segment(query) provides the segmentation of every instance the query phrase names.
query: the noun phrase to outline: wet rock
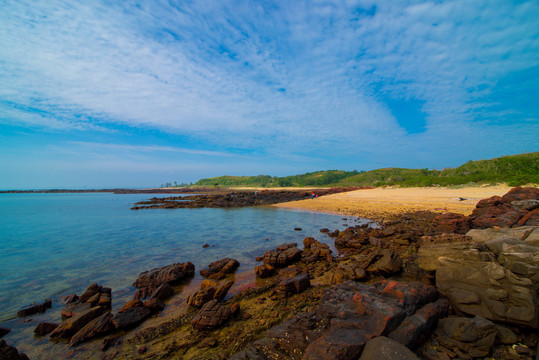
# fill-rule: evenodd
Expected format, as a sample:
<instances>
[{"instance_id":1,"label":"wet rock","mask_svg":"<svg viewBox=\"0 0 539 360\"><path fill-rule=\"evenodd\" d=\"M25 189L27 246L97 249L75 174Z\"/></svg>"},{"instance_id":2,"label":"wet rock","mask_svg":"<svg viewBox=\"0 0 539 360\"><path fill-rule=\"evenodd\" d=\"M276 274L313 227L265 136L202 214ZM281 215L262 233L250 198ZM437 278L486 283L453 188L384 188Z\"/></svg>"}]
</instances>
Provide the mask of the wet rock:
<instances>
[{"instance_id":1,"label":"wet rock","mask_svg":"<svg viewBox=\"0 0 539 360\"><path fill-rule=\"evenodd\" d=\"M17 316L22 317L24 317L36 314L45 312L48 309L52 307L52 300L48 299L46 301L40 304L34 303L21 309L17 312Z\"/></svg>"},{"instance_id":2,"label":"wet rock","mask_svg":"<svg viewBox=\"0 0 539 360\"><path fill-rule=\"evenodd\" d=\"M105 351L109 349L110 347L115 346L122 344L123 340L121 336L113 336L115 337L110 337L103 339L102 344L101 342L100 349L103 351Z\"/></svg>"},{"instance_id":3,"label":"wet rock","mask_svg":"<svg viewBox=\"0 0 539 360\"><path fill-rule=\"evenodd\" d=\"M439 291L451 301L452 305L465 314L480 316L487 319L536 328L539 328L539 305L536 288L530 278L518 276L495 261L488 262L465 260L457 258L439 258L440 264L436 271L436 285Z\"/></svg>"},{"instance_id":4,"label":"wet rock","mask_svg":"<svg viewBox=\"0 0 539 360\"><path fill-rule=\"evenodd\" d=\"M402 264L402 259L395 251L388 249L384 249L376 255L374 262L366 269L369 272L375 272L383 274L392 274L400 271Z\"/></svg>"},{"instance_id":5,"label":"wet rock","mask_svg":"<svg viewBox=\"0 0 539 360\"><path fill-rule=\"evenodd\" d=\"M294 294L302 292L310 287L310 279L308 274L302 274L293 278L284 280L279 283L276 287L275 291L278 297L282 298L286 298Z\"/></svg>"},{"instance_id":6,"label":"wet rock","mask_svg":"<svg viewBox=\"0 0 539 360\"><path fill-rule=\"evenodd\" d=\"M232 286L235 283L231 280L225 280L227 281L222 281L218 286L216 290L214 295L214 299L216 299L220 300L224 299L229 290Z\"/></svg>"},{"instance_id":7,"label":"wet rock","mask_svg":"<svg viewBox=\"0 0 539 360\"><path fill-rule=\"evenodd\" d=\"M268 264L264 264L262 265L256 266L255 269L256 276L262 278L266 278L274 275L275 271L275 268L272 266Z\"/></svg>"},{"instance_id":8,"label":"wet rock","mask_svg":"<svg viewBox=\"0 0 539 360\"><path fill-rule=\"evenodd\" d=\"M321 230L320 228L320 232L323 233L329 233L330 230L326 228L322 228Z\"/></svg>"},{"instance_id":9,"label":"wet rock","mask_svg":"<svg viewBox=\"0 0 539 360\"><path fill-rule=\"evenodd\" d=\"M74 335L71 338L69 344L71 346L75 346L90 339L107 334L113 330L114 328L111 321L113 317L111 313L109 312L103 314L97 318L91 321L87 324Z\"/></svg>"},{"instance_id":10,"label":"wet rock","mask_svg":"<svg viewBox=\"0 0 539 360\"><path fill-rule=\"evenodd\" d=\"M146 289L141 293L140 297L143 298L150 294L158 287L163 284L167 284L172 285L193 276L195 268L191 262L185 263L177 263L143 272L139 276L133 285L141 290Z\"/></svg>"},{"instance_id":11,"label":"wet rock","mask_svg":"<svg viewBox=\"0 0 539 360\"><path fill-rule=\"evenodd\" d=\"M464 234L470 230L470 221L469 217L460 214L448 212L448 213L441 214L436 216L433 221L433 231L440 233L451 233Z\"/></svg>"},{"instance_id":12,"label":"wet rock","mask_svg":"<svg viewBox=\"0 0 539 360\"><path fill-rule=\"evenodd\" d=\"M116 329L128 329L133 327L137 325L148 317L150 316L150 310L145 307L134 307L121 313L114 315L111 321Z\"/></svg>"},{"instance_id":13,"label":"wet rock","mask_svg":"<svg viewBox=\"0 0 539 360\"><path fill-rule=\"evenodd\" d=\"M398 342L383 336L372 338L367 342L359 360L378 360L382 359L401 360L419 360L419 358L405 346Z\"/></svg>"},{"instance_id":14,"label":"wet rock","mask_svg":"<svg viewBox=\"0 0 539 360\"><path fill-rule=\"evenodd\" d=\"M170 297L174 294L174 290L173 289L169 284L165 283L155 289L155 291L151 294L150 299L157 299L161 301L164 301Z\"/></svg>"},{"instance_id":15,"label":"wet rock","mask_svg":"<svg viewBox=\"0 0 539 360\"><path fill-rule=\"evenodd\" d=\"M144 307L149 309L152 315L153 314L158 313L164 309L165 305L162 301L157 298L151 298L151 299L144 301L143 304Z\"/></svg>"},{"instance_id":16,"label":"wet rock","mask_svg":"<svg viewBox=\"0 0 539 360\"><path fill-rule=\"evenodd\" d=\"M61 313L62 317L66 318L70 318L76 316L81 313L86 311L92 307L92 305L88 303L72 303L67 306L63 308Z\"/></svg>"},{"instance_id":17,"label":"wet rock","mask_svg":"<svg viewBox=\"0 0 539 360\"><path fill-rule=\"evenodd\" d=\"M137 299L133 299L135 300L128 301L123 307L118 310L119 313L122 313L126 311L135 307L143 307L143 303L139 300Z\"/></svg>"},{"instance_id":18,"label":"wet rock","mask_svg":"<svg viewBox=\"0 0 539 360\"><path fill-rule=\"evenodd\" d=\"M5 327L0 327L0 338L1 338L10 332L11 330Z\"/></svg>"},{"instance_id":19,"label":"wet rock","mask_svg":"<svg viewBox=\"0 0 539 360\"><path fill-rule=\"evenodd\" d=\"M0 339L0 360L28 360L28 357L23 353L19 353L17 349L14 347L9 345L2 339Z\"/></svg>"},{"instance_id":20,"label":"wet rock","mask_svg":"<svg viewBox=\"0 0 539 360\"><path fill-rule=\"evenodd\" d=\"M63 305L68 305L75 302L79 300L78 296L75 294L69 294L71 295L64 296L60 298L60 303L65 304Z\"/></svg>"},{"instance_id":21,"label":"wet rock","mask_svg":"<svg viewBox=\"0 0 539 360\"><path fill-rule=\"evenodd\" d=\"M214 296L216 291L216 287L215 286L211 286L200 290L190 295L187 300L187 304L190 306L197 307L201 307L206 303L214 299Z\"/></svg>"},{"instance_id":22,"label":"wet rock","mask_svg":"<svg viewBox=\"0 0 539 360\"><path fill-rule=\"evenodd\" d=\"M228 258L225 258L218 260L209 264L208 269L204 269L199 272L204 277L209 277L214 274L219 273L225 274L232 273L238 268L240 264L237 260Z\"/></svg>"},{"instance_id":23,"label":"wet rock","mask_svg":"<svg viewBox=\"0 0 539 360\"><path fill-rule=\"evenodd\" d=\"M224 323L231 317L231 313L229 308L225 306L220 304L218 300L211 300L205 304L202 308L196 315L190 323L197 329L202 330L211 330L220 327Z\"/></svg>"},{"instance_id":24,"label":"wet rock","mask_svg":"<svg viewBox=\"0 0 539 360\"><path fill-rule=\"evenodd\" d=\"M58 326L50 335L50 337L59 337L68 338L72 336L81 329L87 324L94 319L98 317L103 313L104 309L100 307L95 307L85 310L79 314L68 319Z\"/></svg>"},{"instance_id":25,"label":"wet rock","mask_svg":"<svg viewBox=\"0 0 539 360\"><path fill-rule=\"evenodd\" d=\"M79 298L79 301L82 303L88 302L91 303L95 302L97 303L100 294L106 294L110 296L111 292L111 288L101 286L96 283L92 283ZM97 297L95 296L98 295Z\"/></svg>"},{"instance_id":26,"label":"wet rock","mask_svg":"<svg viewBox=\"0 0 539 360\"><path fill-rule=\"evenodd\" d=\"M38 336L44 336L50 333L59 326L59 324L42 322L38 324L36 328L34 329L34 333Z\"/></svg>"},{"instance_id":27,"label":"wet rock","mask_svg":"<svg viewBox=\"0 0 539 360\"><path fill-rule=\"evenodd\" d=\"M297 227L293 229L295 230L293 231L302 231L302 228Z\"/></svg>"},{"instance_id":28,"label":"wet rock","mask_svg":"<svg viewBox=\"0 0 539 360\"><path fill-rule=\"evenodd\" d=\"M274 250L269 251L264 253L264 264L270 265L274 267L284 267L293 263L301 259L302 251L297 247L295 243L289 244L283 244L279 246Z\"/></svg>"}]
</instances>

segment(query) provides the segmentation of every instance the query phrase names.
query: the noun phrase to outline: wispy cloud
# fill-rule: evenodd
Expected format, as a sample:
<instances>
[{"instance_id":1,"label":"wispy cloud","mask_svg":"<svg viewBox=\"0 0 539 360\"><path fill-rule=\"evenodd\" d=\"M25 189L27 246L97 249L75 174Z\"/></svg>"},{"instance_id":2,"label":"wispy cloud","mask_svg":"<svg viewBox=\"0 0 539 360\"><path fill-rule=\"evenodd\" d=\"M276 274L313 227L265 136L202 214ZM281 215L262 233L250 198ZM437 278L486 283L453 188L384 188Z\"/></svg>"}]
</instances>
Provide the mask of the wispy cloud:
<instances>
[{"instance_id":1,"label":"wispy cloud","mask_svg":"<svg viewBox=\"0 0 539 360\"><path fill-rule=\"evenodd\" d=\"M153 129L202 140L209 144L260 151L278 157L294 156L337 157L341 154L369 154L371 161L404 163L403 154L424 158L429 164L450 152L456 162L465 155L464 146L484 157L538 147L538 140L530 135L539 131L539 109L518 93L539 91L539 4L535 1L516 2L497 0L463 1L292 1L260 2L240 1L148 1L137 5L123 2L94 1L68 4L62 1L32 2L4 1L0 17L0 122L59 131L116 131L122 126ZM426 131L409 135L405 123L414 122L390 108L390 100L419 101Z\"/></svg>"}]
</instances>

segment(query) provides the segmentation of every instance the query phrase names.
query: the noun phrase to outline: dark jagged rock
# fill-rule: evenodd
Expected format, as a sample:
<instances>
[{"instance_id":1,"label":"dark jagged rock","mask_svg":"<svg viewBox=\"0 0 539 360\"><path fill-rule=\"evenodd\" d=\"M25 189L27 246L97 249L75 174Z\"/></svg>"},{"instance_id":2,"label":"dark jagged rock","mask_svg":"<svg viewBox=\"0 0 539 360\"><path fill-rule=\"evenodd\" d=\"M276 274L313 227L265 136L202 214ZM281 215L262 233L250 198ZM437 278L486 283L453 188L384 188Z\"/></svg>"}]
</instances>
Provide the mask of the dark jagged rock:
<instances>
[{"instance_id":1,"label":"dark jagged rock","mask_svg":"<svg viewBox=\"0 0 539 360\"><path fill-rule=\"evenodd\" d=\"M194 275L195 267L190 261L186 263L177 263L143 272L139 276L132 286L139 288L139 291L136 295L137 298L143 299L152 294L160 285L165 284L173 285Z\"/></svg>"},{"instance_id":2,"label":"dark jagged rock","mask_svg":"<svg viewBox=\"0 0 539 360\"><path fill-rule=\"evenodd\" d=\"M14 347L9 345L2 339L0 339L0 360L28 360L28 357L23 353L19 353L17 349Z\"/></svg>"},{"instance_id":3,"label":"dark jagged rock","mask_svg":"<svg viewBox=\"0 0 539 360\"><path fill-rule=\"evenodd\" d=\"M69 294L71 295L64 296L60 298L60 303L65 304L63 305L68 305L75 302L79 300L78 296L75 294Z\"/></svg>"},{"instance_id":4,"label":"dark jagged rock","mask_svg":"<svg viewBox=\"0 0 539 360\"><path fill-rule=\"evenodd\" d=\"M302 292L310 287L310 279L308 274L302 274L289 279L283 280L276 286L275 291L278 297L282 298L286 298L294 294Z\"/></svg>"},{"instance_id":5,"label":"dark jagged rock","mask_svg":"<svg viewBox=\"0 0 539 360\"><path fill-rule=\"evenodd\" d=\"M142 302L138 299L134 299L134 300L129 301L125 304L118 310L118 313L122 313L136 307L142 307L144 306Z\"/></svg>"},{"instance_id":6,"label":"dark jagged rock","mask_svg":"<svg viewBox=\"0 0 539 360\"><path fill-rule=\"evenodd\" d=\"M376 254L373 260L366 270L366 271L371 272L375 272L383 274L392 274L400 271L402 264L402 259L395 251L388 249L384 249Z\"/></svg>"},{"instance_id":7,"label":"dark jagged rock","mask_svg":"<svg viewBox=\"0 0 539 360\"><path fill-rule=\"evenodd\" d=\"M219 327L228 320L231 316L231 312L229 308L219 303L219 300L211 300L205 304L202 308L196 315L190 323L197 329L202 330L211 330Z\"/></svg>"},{"instance_id":8,"label":"dark jagged rock","mask_svg":"<svg viewBox=\"0 0 539 360\"><path fill-rule=\"evenodd\" d=\"M405 346L398 342L384 336L380 336L372 339L367 342L359 360L378 360L382 359L401 360L420 360L417 356Z\"/></svg>"},{"instance_id":9,"label":"dark jagged rock","mask_svg":"<svg viewBox=\"0 0 539 360\"><path fill-rule=\"evenodd\" d=\"M1 338L10 332L11 330L5 327L0 327L0 338Z\"/></svg>"},{"instance_id":10,"label":"dark jagged rock","mask_svg":"<svg viewBox=\"0 0 539 360\"><path fill-rule=\"evenodd\" d=\"M103 313L104 309L100 307L93 307L79 314L68 319L58 326L54 330L50 335L50 337L59 337L68 338L72 336L81 329L87 324L94 319L98 317Z\"/></svg>"},{"instance_id":11,"label":"dark jagged rock","mask_svg":"<svg viewBox=\"0 0 539 360\"><path fill-rule=\"evenodd\" d=\"M133 327L137 325L143 321L150 316L151 311L147 308L142 306L143 307L134 307L121 313L114 315L111 321L116 329L128 329Z\"/></svg>"},{"instance_id":12,"label":"dark jagged rock","mask_svg":"<svg viewBox=\"0 0 539 360\"><path fill-rule=\"evenodd\" d=\"M156 290L151 294L150 299L157 299L161 301L164 301L170 297L174 294L174 291L172 287L166 283L165 283L156 288Z\"/></svg>"},{"instance_id":13,"label":"dark jagged rock","mask_svg":"<svg viewBox=\"0 0 539 360\"><path fill-rule=\"evenodd\" d=\"M79 298L79 302L83 303L87 302L92 303L98 301L99 297L96 298L96 295L104 294L108 294L110 298L111 290L110 288L101 286L96 283L92 283Z\"/></svg>"},{"instance_id":14,"label":"dark jagged rock","mask_svg":"<svg viewBox=\"0 0 539 360\"><path fill-rule=\"evenodd\" d=\"M48 309L52 307L52 300L48 299L46 301L41 304L34 303L21 309L17 312L17 316L22 317L24 317L36 314L45 312Z\"/></svg>"},{"instance_id":15,"label":"dark jagged rock","mask_svg":"<svg viewBox=\"0 0 539 360\"><path fill-rule=\"evenodd\" d=\"M61 315L65 318L70 318L76 316L81 313L91 308L93 306L89 303L76 303L76 302L70 304L62 309Z\"/></svg>"},{"instance_id":16,"label":"dark jagged rock","mask_svg":"<svg viewBox=\"0 0 539 360\"><path fill-rule=\"evenodd\" d=\"M220 273L225 274L232 273L238 268L240 264L237 260L228 258L225 258L218 260L209 264L208 269L204 269L199 272L202 276L207 278L215 274Z\"/></svg>"},{"instance_id":17,"label":"dark jagged rock","mask_svg":"<svg viewBox=\"0 0 539 360\"><path fill-rule=\"evenodd\" d=\"M103 314L99 317L91 321L87 324L74 335L71 338L69 344L71 346L75 346L90 339L100 336L105 335L112 331L114 327L111 322L113 315L109 312Z\"/></svg>"},{"instance_id":18,"label":"dark jagged rock","mask_svg":"<svg viewBox=\"0 0 539 360\"><path fill-rule=\"evenodd\" d=\"M420 309L435 300L438 294L435 288L418 282L404 283L393 281L387 281L370 285L362 285L352 281L332 286L325 290L320 306L314 311L300 314L268 330L264 338L254 341L241 352L231 357L231 360L246 359L276 359L280 358L324 360L329 359L358 359L367 341L374 337L390 333L398 327L407 317L415 315L427 317L432 315L434 319L425 319L422 330L429 334L439 316L438 312Z\"/></svg>"},{"instance_id":19,"label":"dark jagged rock","mask_svg":"<svg viewBox=\"0 0 539 360\"><path fill-rule=\"evenodd\" d=\"M149 309L152 315L153 314L158 313L164 309L165 305L162 301L157 298L152 298L143 302L143 306Z\"/></svg>"},{"instance_id":20,"label":"dark jagged rock","mask_svg":"<svg viewBox=\"0 0 539 360\"><path fill-rule=\"evenodd\" d=\"M50 333L59 326L59 324L49 323L43 322L38 324L36 328L34 329L34 333L38 336L44 336Z\"/></svg>"}]
</instances>

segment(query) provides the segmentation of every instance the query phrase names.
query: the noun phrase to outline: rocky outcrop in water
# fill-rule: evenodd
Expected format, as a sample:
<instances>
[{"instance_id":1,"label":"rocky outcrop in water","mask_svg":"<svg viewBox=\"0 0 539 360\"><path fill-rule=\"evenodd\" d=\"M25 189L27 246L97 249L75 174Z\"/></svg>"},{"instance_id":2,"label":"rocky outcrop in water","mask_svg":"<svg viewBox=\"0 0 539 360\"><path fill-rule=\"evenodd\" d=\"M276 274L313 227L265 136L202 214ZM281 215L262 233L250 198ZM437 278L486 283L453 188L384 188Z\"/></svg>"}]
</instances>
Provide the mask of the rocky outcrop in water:
<instances>
[{"instance_id":1,"label":"rocky outcrop in water","mask_svg":"<svg viewBox=\"0 0 539 360\"><path fill-rule=\"evenodd\" d=\"M237 260L229 258L225 258L218 260L209 264L207 269L200 270L201 275L206 278L211 278L220 279L224 277L224 275L235 272L237 268L238 268L240 264Z\"/></svg>"},{"instance_id":2,"label":"rocky outcrop in water","mask_svg":"<svg viewBox=\"0 0 539 360\"><path fill-rule=\"evenodd\" d=\"M132 285L139 289L136 295L137 298L143 299L152 294L160 285L165 284L172 285L191 277L194 275L195 267L190 261L186 263L177 263L143 272Z\"/></svg>"},{"instance_id":3,"label":"rocky outcrop in water","mask_svg":"<svg viewBox=\"0 0 539 360\"><path fill-rule=\"evenodd\" d=\"M52 300L48 299L47 300L40 304L36 303L34 303L25 307L21 309L17 312L17 316L22 317L24 317L36 314L45 312L48 309L52 307Z\"/></svg>"}]
</instances>

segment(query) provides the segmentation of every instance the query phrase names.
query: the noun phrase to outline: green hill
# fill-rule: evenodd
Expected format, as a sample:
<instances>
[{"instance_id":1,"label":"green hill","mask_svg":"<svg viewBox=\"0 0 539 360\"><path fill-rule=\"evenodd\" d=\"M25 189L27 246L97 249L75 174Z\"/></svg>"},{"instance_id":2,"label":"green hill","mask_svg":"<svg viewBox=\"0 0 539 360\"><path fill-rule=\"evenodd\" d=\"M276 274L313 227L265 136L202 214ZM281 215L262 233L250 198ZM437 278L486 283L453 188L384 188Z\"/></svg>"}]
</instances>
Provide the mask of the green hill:
<instances>
[{"instance_id":1,"label":"green hill","mask_svg":"<svg viewBox=\"0 0 539 360\"><path fill-rule=\"evenodd\" d=\"M193 186L198 187L236 187L240 186L255 187L302 187L357 186L382 186L386 185L397 186L430 186L437 185L441 186L458 185L474 183L483 184L507 183L511 186L523 185L528 183L539 184L539 152L507 156L486 160L470 161L456 168L449 168L442 170L391 168L380 169L369 171L352 171L330 170L283 177L274 177L266 175L250 176L223 176L198 180Z\"/></svg>"}]
</instances>

